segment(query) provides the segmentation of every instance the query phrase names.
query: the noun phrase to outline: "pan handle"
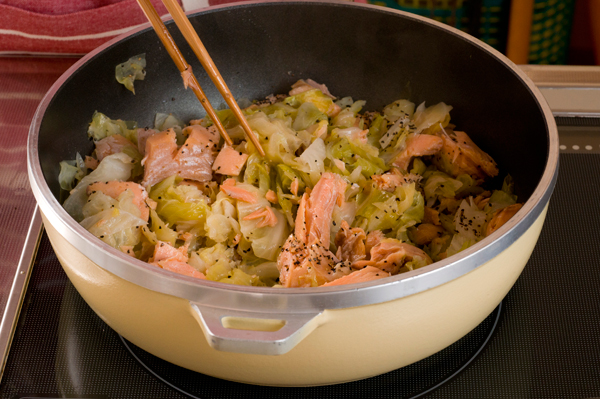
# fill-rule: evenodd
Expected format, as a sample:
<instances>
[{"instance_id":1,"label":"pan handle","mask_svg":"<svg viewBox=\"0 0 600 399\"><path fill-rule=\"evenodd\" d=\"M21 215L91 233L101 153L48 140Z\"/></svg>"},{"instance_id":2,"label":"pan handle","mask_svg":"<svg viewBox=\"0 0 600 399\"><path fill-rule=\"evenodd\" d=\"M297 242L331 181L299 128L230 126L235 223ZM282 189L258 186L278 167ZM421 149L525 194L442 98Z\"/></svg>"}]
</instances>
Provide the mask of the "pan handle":
<instances>
[{"instance_id":1,"label":"pan handle","mask_svg":"<svg viewBox=\"0 0 600 399\"><path fill-rule=\"evenodd\" d=\"M191 313L200 325L209 344L213 348L220 351L250 354L271 355L279 355L287 353L314 330L318 325L322 324L323 311L316 311L312 313L257 313L240 311L209 306L190 301Z\"/></svg>"}]
</instances>

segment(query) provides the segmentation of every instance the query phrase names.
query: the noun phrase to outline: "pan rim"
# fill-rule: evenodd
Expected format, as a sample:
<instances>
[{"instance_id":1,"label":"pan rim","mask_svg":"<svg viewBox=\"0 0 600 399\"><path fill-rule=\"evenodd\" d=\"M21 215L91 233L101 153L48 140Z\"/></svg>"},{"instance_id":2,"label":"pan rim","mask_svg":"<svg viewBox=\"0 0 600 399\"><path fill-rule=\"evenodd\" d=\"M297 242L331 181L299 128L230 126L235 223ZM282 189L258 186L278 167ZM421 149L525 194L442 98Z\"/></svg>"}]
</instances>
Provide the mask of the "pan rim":
<instances>
[{"instance_id":1,"label":"pan rim","mask_svg":"<svg viewBox=\"0 0 600 399\"><path fill-rule=\"evenodd\" d=\"M125 255L97 239L68 215L50 191L43 176L38 154L38 136L44 114L58 90L81 68L88 62L116 44L149 30L150 24L142 25L104 44L81 59L62 75L43 98L32 121L28 139L28 173L34 194L42 212L63 237L100 267L126 280L151 290L199 302L215 295L226 299L222 306L240 306L249 298L253 298L245 308L264 311L280 308L282 303L298 312L309 312L318 309L337 309L379 303L411 295L450 281L482 265L507 248L531 226L543 212L553 191L558 171L558 134L552 113L541 93L525 73L498 51L461 31L424 17L368 4L349 3L342 0L298 0L290 1L268 0L226 4L192 11L187 14L192 16L232 9L290 4L308 4L314 6L360 7L380 12L392 14L421 22L457 36L487 53L510 70L527 88L536 101L544 118L548 139L547 157L543 175L532 194L518 213L507 223L491 235L458 254L420 269L387 278L385 282L379 281L336 287L297 288L281 290L265 287L243 287L196 279L166 271Z\"/></svg>"}]
</instances>

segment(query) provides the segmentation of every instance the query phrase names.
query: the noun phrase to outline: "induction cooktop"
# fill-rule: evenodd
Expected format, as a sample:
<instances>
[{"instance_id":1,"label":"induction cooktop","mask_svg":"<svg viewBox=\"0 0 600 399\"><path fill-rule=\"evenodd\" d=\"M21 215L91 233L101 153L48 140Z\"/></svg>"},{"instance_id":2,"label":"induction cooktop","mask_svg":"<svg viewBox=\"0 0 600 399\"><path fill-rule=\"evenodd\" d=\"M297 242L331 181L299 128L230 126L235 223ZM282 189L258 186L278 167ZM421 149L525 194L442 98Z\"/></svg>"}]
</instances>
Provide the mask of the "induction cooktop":
<instances>
[{"instance_id":1,"label":"induction cooktop","mask_svg":"<svg viewBox=\"0 0 600 399\"><path fill-rule=\"evenodd\" d=\"M600 398L600 118L559 117L558 122L561 147L559 177L540 239L522 275L503 301L480 325L454 344L428 358L398 370L360 381L323 387L289 388L262 387L225 381L187 370L166 362L138 348L108 327L86 304L65 275L45 235L33 229L28 242L39 243L0 386L0 398L243 398L250 397L273 398Z\"/></svg>"}]
</instances>

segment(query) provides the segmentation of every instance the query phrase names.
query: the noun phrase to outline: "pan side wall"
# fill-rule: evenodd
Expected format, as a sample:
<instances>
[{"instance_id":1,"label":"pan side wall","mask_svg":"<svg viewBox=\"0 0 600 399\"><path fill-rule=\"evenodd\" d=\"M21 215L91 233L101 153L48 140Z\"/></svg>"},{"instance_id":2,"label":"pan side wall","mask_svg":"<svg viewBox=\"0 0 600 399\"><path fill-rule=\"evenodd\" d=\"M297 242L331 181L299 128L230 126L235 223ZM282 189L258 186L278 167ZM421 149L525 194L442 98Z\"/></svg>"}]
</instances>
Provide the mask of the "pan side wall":
<instances>
[{"instance_id":1,"label":"pan side wall","mask_svg":"<svg viewBox=\"0 0 600 399\"><path fill-rule=\"evenodd\" d=\"M533 225L507 249L480 267L450 282L408 297L373 305L325 311L319 320L320 326L288 353L280 356L252 355L220 352L210 348L197 322L193 316L187 300L148 290L122 279L99 267L68 243L44 218L47 233L66 274L87 303L111 327L137 346L163 359L189 369L215 377L246 383L279 386L297 386L320 385L346 382L384 373L418 361L448 346L469 332L491 313L512 287L530 256L541 230L546 213L547 207Z\"/></svg>"}]
</instances>

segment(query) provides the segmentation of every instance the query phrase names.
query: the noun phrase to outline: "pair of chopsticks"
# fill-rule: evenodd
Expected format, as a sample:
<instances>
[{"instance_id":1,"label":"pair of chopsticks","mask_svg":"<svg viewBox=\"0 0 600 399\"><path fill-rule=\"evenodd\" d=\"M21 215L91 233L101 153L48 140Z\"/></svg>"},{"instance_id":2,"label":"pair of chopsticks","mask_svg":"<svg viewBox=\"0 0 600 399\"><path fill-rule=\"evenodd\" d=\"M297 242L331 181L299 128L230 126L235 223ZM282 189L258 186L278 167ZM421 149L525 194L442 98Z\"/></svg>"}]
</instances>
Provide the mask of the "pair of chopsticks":
<instances>
[{"instance_id":1,"label":"pair of chopsticks","mask_svg":"<svg viewBox=\"0 0 600 399\"><path fill-rule=\"evenodd\" d=\"M180 6L176 0L162 0L179 29L224 99L240 123L247 137L257 149L260 155L264 157L265 153L245 118L242 112L209 54ZM224 127L192 72L191 67L186 61L157 12L149 0L137 0L138 3L182 75L186 73L189 78L189 86L197 97L217 128L220 134L229 146L233 144Z\"/></svg>"}]
</instances>

